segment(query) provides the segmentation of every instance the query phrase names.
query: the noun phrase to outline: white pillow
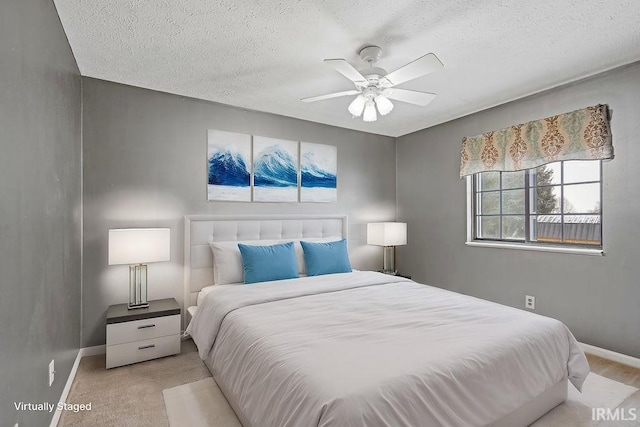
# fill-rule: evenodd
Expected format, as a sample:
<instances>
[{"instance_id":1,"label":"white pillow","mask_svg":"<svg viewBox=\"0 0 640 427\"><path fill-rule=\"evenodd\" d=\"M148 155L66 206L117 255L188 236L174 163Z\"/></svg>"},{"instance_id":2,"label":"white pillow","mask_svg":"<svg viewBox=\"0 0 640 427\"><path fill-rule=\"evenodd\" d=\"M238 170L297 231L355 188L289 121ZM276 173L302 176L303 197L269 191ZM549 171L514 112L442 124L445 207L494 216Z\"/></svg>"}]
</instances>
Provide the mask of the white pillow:
<instances>
[{"instance_id":1,"label":"white pillow","mask_svg":"<svg viewBox=\"0 0 640 427\"><path fill-rule=\"evenodd\" d=\"M209 242L213 257L213 275L214 285L243 283L244 279L244 274L241 255L237 244L264 246L279 244L293 241L297 265L299 274L306 274L306 269L304 261L304 253L299 241L302 240L312 242L328 242L341 240L341 237L327 237L325 238L313 238L269 240L231 241Z\"/></svg>"}]
</instances>

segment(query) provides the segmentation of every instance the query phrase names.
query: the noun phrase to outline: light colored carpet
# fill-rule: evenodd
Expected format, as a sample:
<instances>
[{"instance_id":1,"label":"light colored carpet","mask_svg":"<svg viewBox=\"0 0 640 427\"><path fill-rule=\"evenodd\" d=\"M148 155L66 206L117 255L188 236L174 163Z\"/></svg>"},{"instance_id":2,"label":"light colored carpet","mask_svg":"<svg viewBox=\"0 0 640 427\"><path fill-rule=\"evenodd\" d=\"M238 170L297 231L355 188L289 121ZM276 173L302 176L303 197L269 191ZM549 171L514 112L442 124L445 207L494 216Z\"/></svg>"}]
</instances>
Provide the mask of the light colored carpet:
<instances>
[{"instance_id":1,"label":"light colored carpet","mask_svg":"<svg viewBox=\"0 0 640 427\"><path fill-rule=\"evenodd\" d=\"M583 393L578 392L570 383L567 400L534 423L531 427L579 427L596 425L598 421L592 421L592 408L606 408L613 409L621 404L638 389L590 372L583 386Z\"/></svg>"},{"instance_id":2,"label":"light colored carpet","mask_svg":"<svg viewBox=\"0 0 640 427\"><path fill-rule=\"evenodd\" d=\"M168 388L210 377L210 373L200 358L192 341L183 341L181 354L112 369L105 369L105 354L82 358L66 403L85 404L91 402L92 411L63 411L58 427L83 427L87 426L114 427L130 426L135 427L156 427L167 426L168 422L162 397L162 390Z\"/></svg>"},{"instance_id":3,"label":"light colored carpet","mask_svg":"<svg viewBox=\"0 0 640 427\"><path fill-rule=\"evenodd\" d=\"M213 379L209 378L203 380L163 390L166 410L170 427L241 427L240 423ZM607 408L614 409L638 389L598 375L591 373L585 382L582 395L571 384L567 401L557 407L534 423L531 427L580 427L593 426L598 422L592 422L592 413L591 408Z\"/></svg>"}]
</instances>

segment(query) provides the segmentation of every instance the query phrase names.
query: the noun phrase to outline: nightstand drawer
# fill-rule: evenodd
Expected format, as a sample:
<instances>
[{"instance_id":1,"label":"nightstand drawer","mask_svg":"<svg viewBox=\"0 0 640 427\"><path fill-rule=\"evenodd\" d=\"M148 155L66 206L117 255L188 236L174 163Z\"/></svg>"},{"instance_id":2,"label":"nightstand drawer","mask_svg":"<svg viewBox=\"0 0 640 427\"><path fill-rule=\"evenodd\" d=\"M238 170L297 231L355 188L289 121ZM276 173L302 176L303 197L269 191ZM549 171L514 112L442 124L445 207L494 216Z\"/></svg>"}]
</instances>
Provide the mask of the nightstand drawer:
<instances>
[{"instance_id":1,"label":"nightstand drawer","mask_svg":"<svg viewBox=\"0 0 640 427\"><path fill-rule=\"evenodd\" d=\"M170 355L177 354L180 352L180 335L173 335L140 341L108 346L106 354L106 369L153 359Z\"/></svg>"},{"instance_id":2,"label":"nightstand drawer","mask_svg":"<svg viewBox=\"0 0 640 427\"><path fill-rule=\"evenodd\" d=\"M107 325L107 346L126 343L130 343L135 341L146 340L154 338L180 334L180 315L173 315L171 316L158 317L134 321L110 324Z\"/></svg>"}]
</instances>

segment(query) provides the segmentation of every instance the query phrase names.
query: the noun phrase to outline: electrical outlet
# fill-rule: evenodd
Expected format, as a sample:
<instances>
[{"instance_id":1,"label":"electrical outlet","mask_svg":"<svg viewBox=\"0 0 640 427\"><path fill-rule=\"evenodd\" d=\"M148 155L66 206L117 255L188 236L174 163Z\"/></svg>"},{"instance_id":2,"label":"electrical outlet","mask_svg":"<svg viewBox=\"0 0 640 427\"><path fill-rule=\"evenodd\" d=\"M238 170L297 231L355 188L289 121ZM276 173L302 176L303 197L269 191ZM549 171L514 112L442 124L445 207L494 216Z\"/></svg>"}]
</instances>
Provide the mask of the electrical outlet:
<instances>
[{"instance_id":1,"label":"electrical outlet","mask_svg":"<svg viewBox=\"0 0 640 427\"><path fill-rule=\"evenodd\" d=\"M54 366L54 360L51 360L51 361L49 365L49 386L51 386L54 380L55 369Z\"/></svg>"},{"instance_id":2,"label":"electrical outlet","mask_svg":"<svg viewBox=\"0 0 640 427\"><path fill-rule=\"evenodd\" d=\"M535 297L533 296L526 295L525 298L525 308L532 309L530 310L535 310Z\"/></svg>"}]
</instances>

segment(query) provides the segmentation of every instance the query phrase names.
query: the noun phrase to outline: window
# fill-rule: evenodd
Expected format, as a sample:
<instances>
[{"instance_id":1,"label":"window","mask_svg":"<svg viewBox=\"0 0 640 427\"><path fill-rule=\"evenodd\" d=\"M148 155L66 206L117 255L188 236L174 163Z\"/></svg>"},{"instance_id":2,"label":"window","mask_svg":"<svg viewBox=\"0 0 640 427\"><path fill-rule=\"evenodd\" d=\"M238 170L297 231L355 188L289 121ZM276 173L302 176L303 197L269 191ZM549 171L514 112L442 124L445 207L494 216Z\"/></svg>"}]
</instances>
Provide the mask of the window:
<instances>
[{"instance_id":1,"label":"window","mask_svg":"<svg viewBox=\"0 0 640 427\"><path fill-rule=\"evenodd\" d=\"M472 176L472 236L474 241L498 241L528 243L541 245L580 246L602 248L601 216L602 192L601 161L562 161L548 164L534 169L515 172L482 172Z\"/></svg>"}]
</instances>

